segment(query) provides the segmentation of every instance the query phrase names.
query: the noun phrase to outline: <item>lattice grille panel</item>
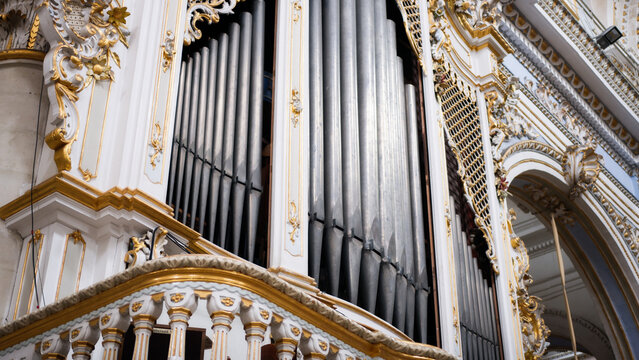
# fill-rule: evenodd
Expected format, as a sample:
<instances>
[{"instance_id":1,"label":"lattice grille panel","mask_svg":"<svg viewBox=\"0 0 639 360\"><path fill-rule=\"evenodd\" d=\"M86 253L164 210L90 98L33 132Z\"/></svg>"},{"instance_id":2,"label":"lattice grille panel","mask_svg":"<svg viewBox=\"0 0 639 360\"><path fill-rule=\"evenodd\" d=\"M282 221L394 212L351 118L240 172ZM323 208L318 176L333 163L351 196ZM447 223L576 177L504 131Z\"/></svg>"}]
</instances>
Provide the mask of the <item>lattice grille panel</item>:
<instances>
[{"instance_id":1,"label":"lattice grille panel","mask_svg":"<svg viewBox=\"0 0 639 360\"><path fill-rule=\"evenodd\" d=\"M422 62L422 38L420 18L420 10L418 2L415 0L396 0L403 18L406 32L411 44L411 46L421 64Z\"/></svg>"},{"instance_id":2,"label":"lattice grille panel","mask_svg":"<svg viewBox=\"0 0 639 360\"><path fill-rule=\"evenodd\" d=\"M478 108L471 91L456 81L447 81L438 85L438 95L443 115L445 128L451 147L457 158L459 166L459 174L462 179L466 195L475 213L475 223L484 232L488 245L487 254L493 265L493 269L498 272L492 245L492 237L490 227L490 217L485 157L482 140ZM452 74L449 72L441 77L449 80Z\"/></svg>"}]
</instances>

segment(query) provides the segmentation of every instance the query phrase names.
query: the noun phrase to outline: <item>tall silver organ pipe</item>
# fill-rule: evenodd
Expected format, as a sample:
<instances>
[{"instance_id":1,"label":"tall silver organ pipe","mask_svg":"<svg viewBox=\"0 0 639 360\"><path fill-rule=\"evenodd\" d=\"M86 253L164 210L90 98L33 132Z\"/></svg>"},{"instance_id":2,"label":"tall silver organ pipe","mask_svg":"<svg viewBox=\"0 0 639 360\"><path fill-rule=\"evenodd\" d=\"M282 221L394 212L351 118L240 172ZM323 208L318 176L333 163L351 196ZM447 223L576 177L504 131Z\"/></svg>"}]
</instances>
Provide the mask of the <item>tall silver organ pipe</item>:
<instances>
[{"instance_id":1,"label":"tall silver organ pipe","mask_svg":"<svg viewBox=\"0 0 639 360\"><path fill-rule=\"evenodd\" d=\"M256 243L261 194L263 190L262 177L263 126L265 27L265 0L254 0L240 8L245 9L229 19L226 24L217 24L209 38L204 39L191 46L200 48L186 48L179 85L173 153L171 159L167 202L175 206L175 218L196 230L203 236L236 254L253 261L256 250Z\"/></svg>"},{"instance_id":2,"label":"tall silver organ pipe","mask_svg":"<svg viewBox=\"0 0 639 360\"><path fill-rule=\"evenodd\" d=\"M416 340L426 343L429 287L424 220L421 153L418 138L418 104L416 87L406 80L404 67L417 64L410 51L398 44L396 27L403 25L390 19L390 11L385 1L367 0L317 0L309 4L310 58L309 62L310 100L309 108L310 134L309 244L310 248L309 270L322 290L350 301L376 314ZM397 6L392 1L388 6Z\"/></svg>"},{"instance_id":3,"label":"tall silver organ pipe","mask_svg":"<svg viewBox=\"0 0 639 360\"><path fill-rule=\"evenodd\" d=\"M310 222L309 227L309 275L319 281L320 271L320 260L322 256L322 248L324 228L326 221L324 209L324 133L323 84L322 33L322 1L310 1L309 6L310 17L309 24L309 119L310 157L309 155L310 174L309 203Z\"/></svg>"},{"instance_id":4,"label":"tall silver organ pipe","mask_svg":"<svg viewBox=\"0 0 639 360\"><path fill-rule=\"evenodd\" d=\"M497 335L497 326L495 318L496 311L490 276L486 277L484 272L490 272L490 266L482 266L478 256L483 256L484 251L475 248L479 242L474 239L476 231L471 235L464 229L462 217L454 208L462 207L458 205L465 199L457 199L450 197L451 209L451 230L453 236L455 257L455 268L457 275L457 282L462 344L464 359L500 359L499 341Z\"/></svg>"}]
</instances>

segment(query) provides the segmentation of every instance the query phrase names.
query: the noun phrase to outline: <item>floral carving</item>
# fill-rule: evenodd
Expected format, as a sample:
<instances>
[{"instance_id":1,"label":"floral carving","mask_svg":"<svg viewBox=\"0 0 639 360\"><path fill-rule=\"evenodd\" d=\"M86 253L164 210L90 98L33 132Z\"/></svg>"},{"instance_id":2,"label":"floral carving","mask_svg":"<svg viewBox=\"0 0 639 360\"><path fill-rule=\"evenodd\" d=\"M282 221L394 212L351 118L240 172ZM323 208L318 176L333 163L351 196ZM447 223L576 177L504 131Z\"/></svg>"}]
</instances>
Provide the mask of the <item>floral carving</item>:
<instances>
[{"instance_id":1,"label":"floral carving","mask_svg":"<svg viewBox=\"0 0 639 360\"><path fill-rule=\"evenodd\" d=\"M527 119L523 117L517 107L519 100L519 91L521 86L519 80L514 77L508 80L506 94L501 100L496 92L492 91L486 94L486 99L488 111L488 117L490 128L490 135L493 148L493 156L497 161L501 156L501 147L504 142L512 138L521 138L526 137L533 139L539 136Z\"/></svg>"},{"instance_id":2,"label":"floral carving","mask_svg":"<svg viewBox=\"0 0 639 360\"><path fill-rule=\"evenodd\" d=\"M559 198L559 197L552 193L547 187L536 184L527 184L522 188L529 194L534 203L543 209L552 212L557 220L562 223L568 225L572 225L576 222L572 213Z\"/></svg>"},{"instance_id":3,"label":"floral carving","mask_svg":"<svg viewBox=\"0 0 639 360\"><path fill-rule=\"evenodd\" d=\"M125 254L124 261L130 267L141 265L152 258L155 259L165 257L164 247L168 241L166 238L168 231L163 228L157 228L157 231L148 231L141 237L136 237L134 236L130 238L129 247L129 251ZM153 255L151 258L151 252Z\"/></svg>"},{"instance_id":4,"label":"floral carving","mask_svg":"<svg viewBox=\"0 0 639 360\"><path fill-rule=\"evenodd\" d=\"M126 19L130 14L126 7L122 7L114 0L49 0L40 7L38 15L41 20L51 48L45 58L44 65L45 84L51 104L50 115L56 128L46 136L46 141L48 146L56 152L54 156L58 171L71 170L70 147L76 137L79 126L75 102L79 100L78 93L94 81L113 80L111 62L120 67L120 57L113 49L118 42L128 47L127 39L130 34L125 25Z\"/></svg>"},{"instance_id":5,"label":"floral carving","mask_svg":"<svg viewBox=\"0 0 639 360\"><path fill-rule=\"evenodd\" d=\"M450 40L445 32L449 24L448 23L445 16L445 6L446 4L444 0L429 0L429 20L430 26L429 31L431 47L431 57L437 62L443 61L443 50L446 50L450 49Z\"/></svg>"},{"instance_id":6,"label":"floral carving","mask_svg":"<svg viewBox=\"0 0 639 360\"><path fill-rule=\"evenodd\" d=\"M201 38L202 34L201 30L196 26L199 21L205 21L210 24L219 22L220 14L232 14L237 3L244 0L188 0L187 21L184 37L184 45L190 45L192 42Z\"/></svg>"},{"instance_id":7,"label":"floral carving","mask_svg":"<svg viewBox=\"0 0 639 360\"><path fill-rule=\"evenodd\" d=\"M457 13L464 15L470 26L475 29L480 29L494 25L499 18L500 11L497 5L501 2L497 0L454 0L454 8Z\"/></svg>"},{"instance_id":8,"label":"floral carving","mask_svg":"<svg viewBox=\"0 0 639 360\"><path fill-rule=\"evenodd\" d=\"M595 153L595 148L591 145L584 146L574 145L567 146L567 148L563 157L562 166L564 176L570 187L569 195L573 199L577 197L591 186L596 181L601 167L600 163L603 156Z\"/></svg>"},{"instance_id":9,"label":"floral carving","mask_svg":"<svg viewBox=\"0 0 639 360\"><path fill-rule=\"evenodd\" d=\"M513 251L512 261L514 276L516 281L514 285L511 285L511 294L514 308L519 310L519 314L522 336L522 341L526 359L539 359L544 353L549 344L546 340L551 333L541 316L543 312L543 308L538 297L529 295L528 290L533 281L529 273L529 257L524 242L514 232L512 223L516 218L516 214L513 209L510 209L505 226L505 232L509 238Z\"/></svg>"}]
</instances>

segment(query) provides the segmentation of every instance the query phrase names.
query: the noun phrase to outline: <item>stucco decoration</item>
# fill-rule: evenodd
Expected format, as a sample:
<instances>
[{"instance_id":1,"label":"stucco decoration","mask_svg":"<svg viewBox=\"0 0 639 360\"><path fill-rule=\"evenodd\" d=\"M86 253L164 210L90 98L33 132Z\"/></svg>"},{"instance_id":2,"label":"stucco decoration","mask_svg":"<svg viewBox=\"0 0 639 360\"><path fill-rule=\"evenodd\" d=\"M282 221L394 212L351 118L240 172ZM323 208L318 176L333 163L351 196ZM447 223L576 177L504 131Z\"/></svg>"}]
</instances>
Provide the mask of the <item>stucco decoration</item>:
<instances>
[{"instance_id":1,"label":"stucco decoration","mask_svg":"<svg viewBox=\"0 0 639 360\"><path fill-rule=\"evenodd\" d=\"M454 7L456 12L465 16L469 24L476 29L482 29L494 25L499 18L500 14L500 0L454 0Z\"/></svg>"},{"instance_id":2,"label":"stucco decoration","mask_svg":"<svg viewBox=\"0 0 639 360\"><path fill-rule=\"evenodd\" d=\"M523 117L517 106L519 99L519 92L521 85L517 78L510 78L506 87L506 91L502 99L499 97L496 91L492 91L486 94L486 99L493 155L494 160L498 160L501 158L502 144L512 138L525 138L534 139L539 136L527 119Z\"/></svg>"},{"instance_id":3,"label":"stucco decoration","mask_svg":"<svg viewBox=\"0 0 639 360\"><path fill-rule=\"evenodd\" d=\"M167 243L166 235L168 234L168 231L162 228L157 228L157 231L147 231L142 237L131 237L129 241L129 251L125 254L124 261L127 265L127 267L132 267L142 265L150 259L155 259L165 257L166 255L164 248Z\"/></svg>"},{"instance_id":4,"label":"stucco decoration","mask_svg":"<svg viewBox=\"0 0 639 360\"><path fill-rule=\"evenodd\" d=\"M0 0L0 59L12 52L16 50L30 50L44 52L48 49L48 45L44 38L40 32L40 20L37 13L37 9L39 0Z\"/></svg>"},{"instance_id":5,"label":"stucco decoration","mask_svg":"<svg viewBox=\"0 0 639 360\"><path fill-rule=\"evenodd\" d=\"M205 21L209 24L220 22L220 14L233 14L233 10L238 3L244 0L188 0L188 9L186 15L187 25L186 23L184 38L184 45L189 45L193 42L201 38L202 34L201 30L197 27L197 23L201 21Z\"/></svg>"},{"instance_id":6,"label":"stucco decoration","mask_svg":"<svg viewBox=\"0 0 639 360\"><path fill-rule=\"evenodd\" d=\"M531 296L528 291L529 286L532 285L533 280L529 273L530 266L528 253L525 245L522 239L516 235L513 229L512 223L516 218L516 214L513 209L510 209L506 223L506 229L513 251L512 261L515 283L511 285L511 299L513 308L519 310L519 318L522 335L522 343L526 359L532 359L537 360L544 354L549 344L547 341L550 331L541 317L544 311L544 307L541 303L541 299L535 296Z\"/></svg>"},{"instance_id":7,"label":"stucco decoration","mask_svg":"<svg viewBox=\"0 0 639 360\"><path fill-rule=\"evenodd\" d=\"M595 153L595 148L591 145L582 146L578 145L569 145L566 150L563 157L562 166L564 176L570 187L569 194L571 199L577 198L580 194L589 189L596 180L600 172L602 156Z\"/></svg>"},{"instance_id":8,"label":"stucco decoration","mask_svg":"<svg viewBox=\"0 0 639 360\"><path fill-rule=\"evenodd\" d=\"M120 66L120 57L114 50L116 44L121 43L127 47L129 32L126 27L127 8L120 6L118 0L51 0L41 3L38 11L43 33L51 47L44 60L44 80L50 102L49 119L56 128L46 135L45 140L48 146L55 151L54 158L58 171L71 170L71 144L75 141L79 127L77 109L75 103L80 99L80 92L94 81L113 80L114 76L111 65Z\"/></svg>"}]
</instances>

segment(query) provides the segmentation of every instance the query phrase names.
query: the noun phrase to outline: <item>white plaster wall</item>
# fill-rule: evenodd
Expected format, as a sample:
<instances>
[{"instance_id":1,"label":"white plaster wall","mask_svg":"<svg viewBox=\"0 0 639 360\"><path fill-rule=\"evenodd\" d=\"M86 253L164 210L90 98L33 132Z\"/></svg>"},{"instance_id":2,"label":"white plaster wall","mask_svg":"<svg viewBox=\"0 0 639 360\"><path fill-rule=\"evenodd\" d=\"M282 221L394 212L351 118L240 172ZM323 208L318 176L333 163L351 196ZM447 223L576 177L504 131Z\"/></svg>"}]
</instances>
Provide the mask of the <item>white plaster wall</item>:
<instances>
[{"instance_id":1,"label":"white plaster wall","mask_svg":"<svg viewBox=\"0 0 639 360\"><path fill-rule=\"evenodd\" d=\"M7 203L28 190L31 177L36 131L38 104L40 97L42 77L42 62L27 60L6 60L0 62L0 175L2 179L0 194L0 206ZM0 282L0 289L12 289L23 239L15 232L7 229L4 221L0 221ZM0 312L3 316L0 323L4 323L4 317L11 298L11 291L0 291ZM41 108L41 125L44 125L49 102L44 96ZM43 138L41 130L39 142L41 148Z\"/></svg>"}]
</instances>

